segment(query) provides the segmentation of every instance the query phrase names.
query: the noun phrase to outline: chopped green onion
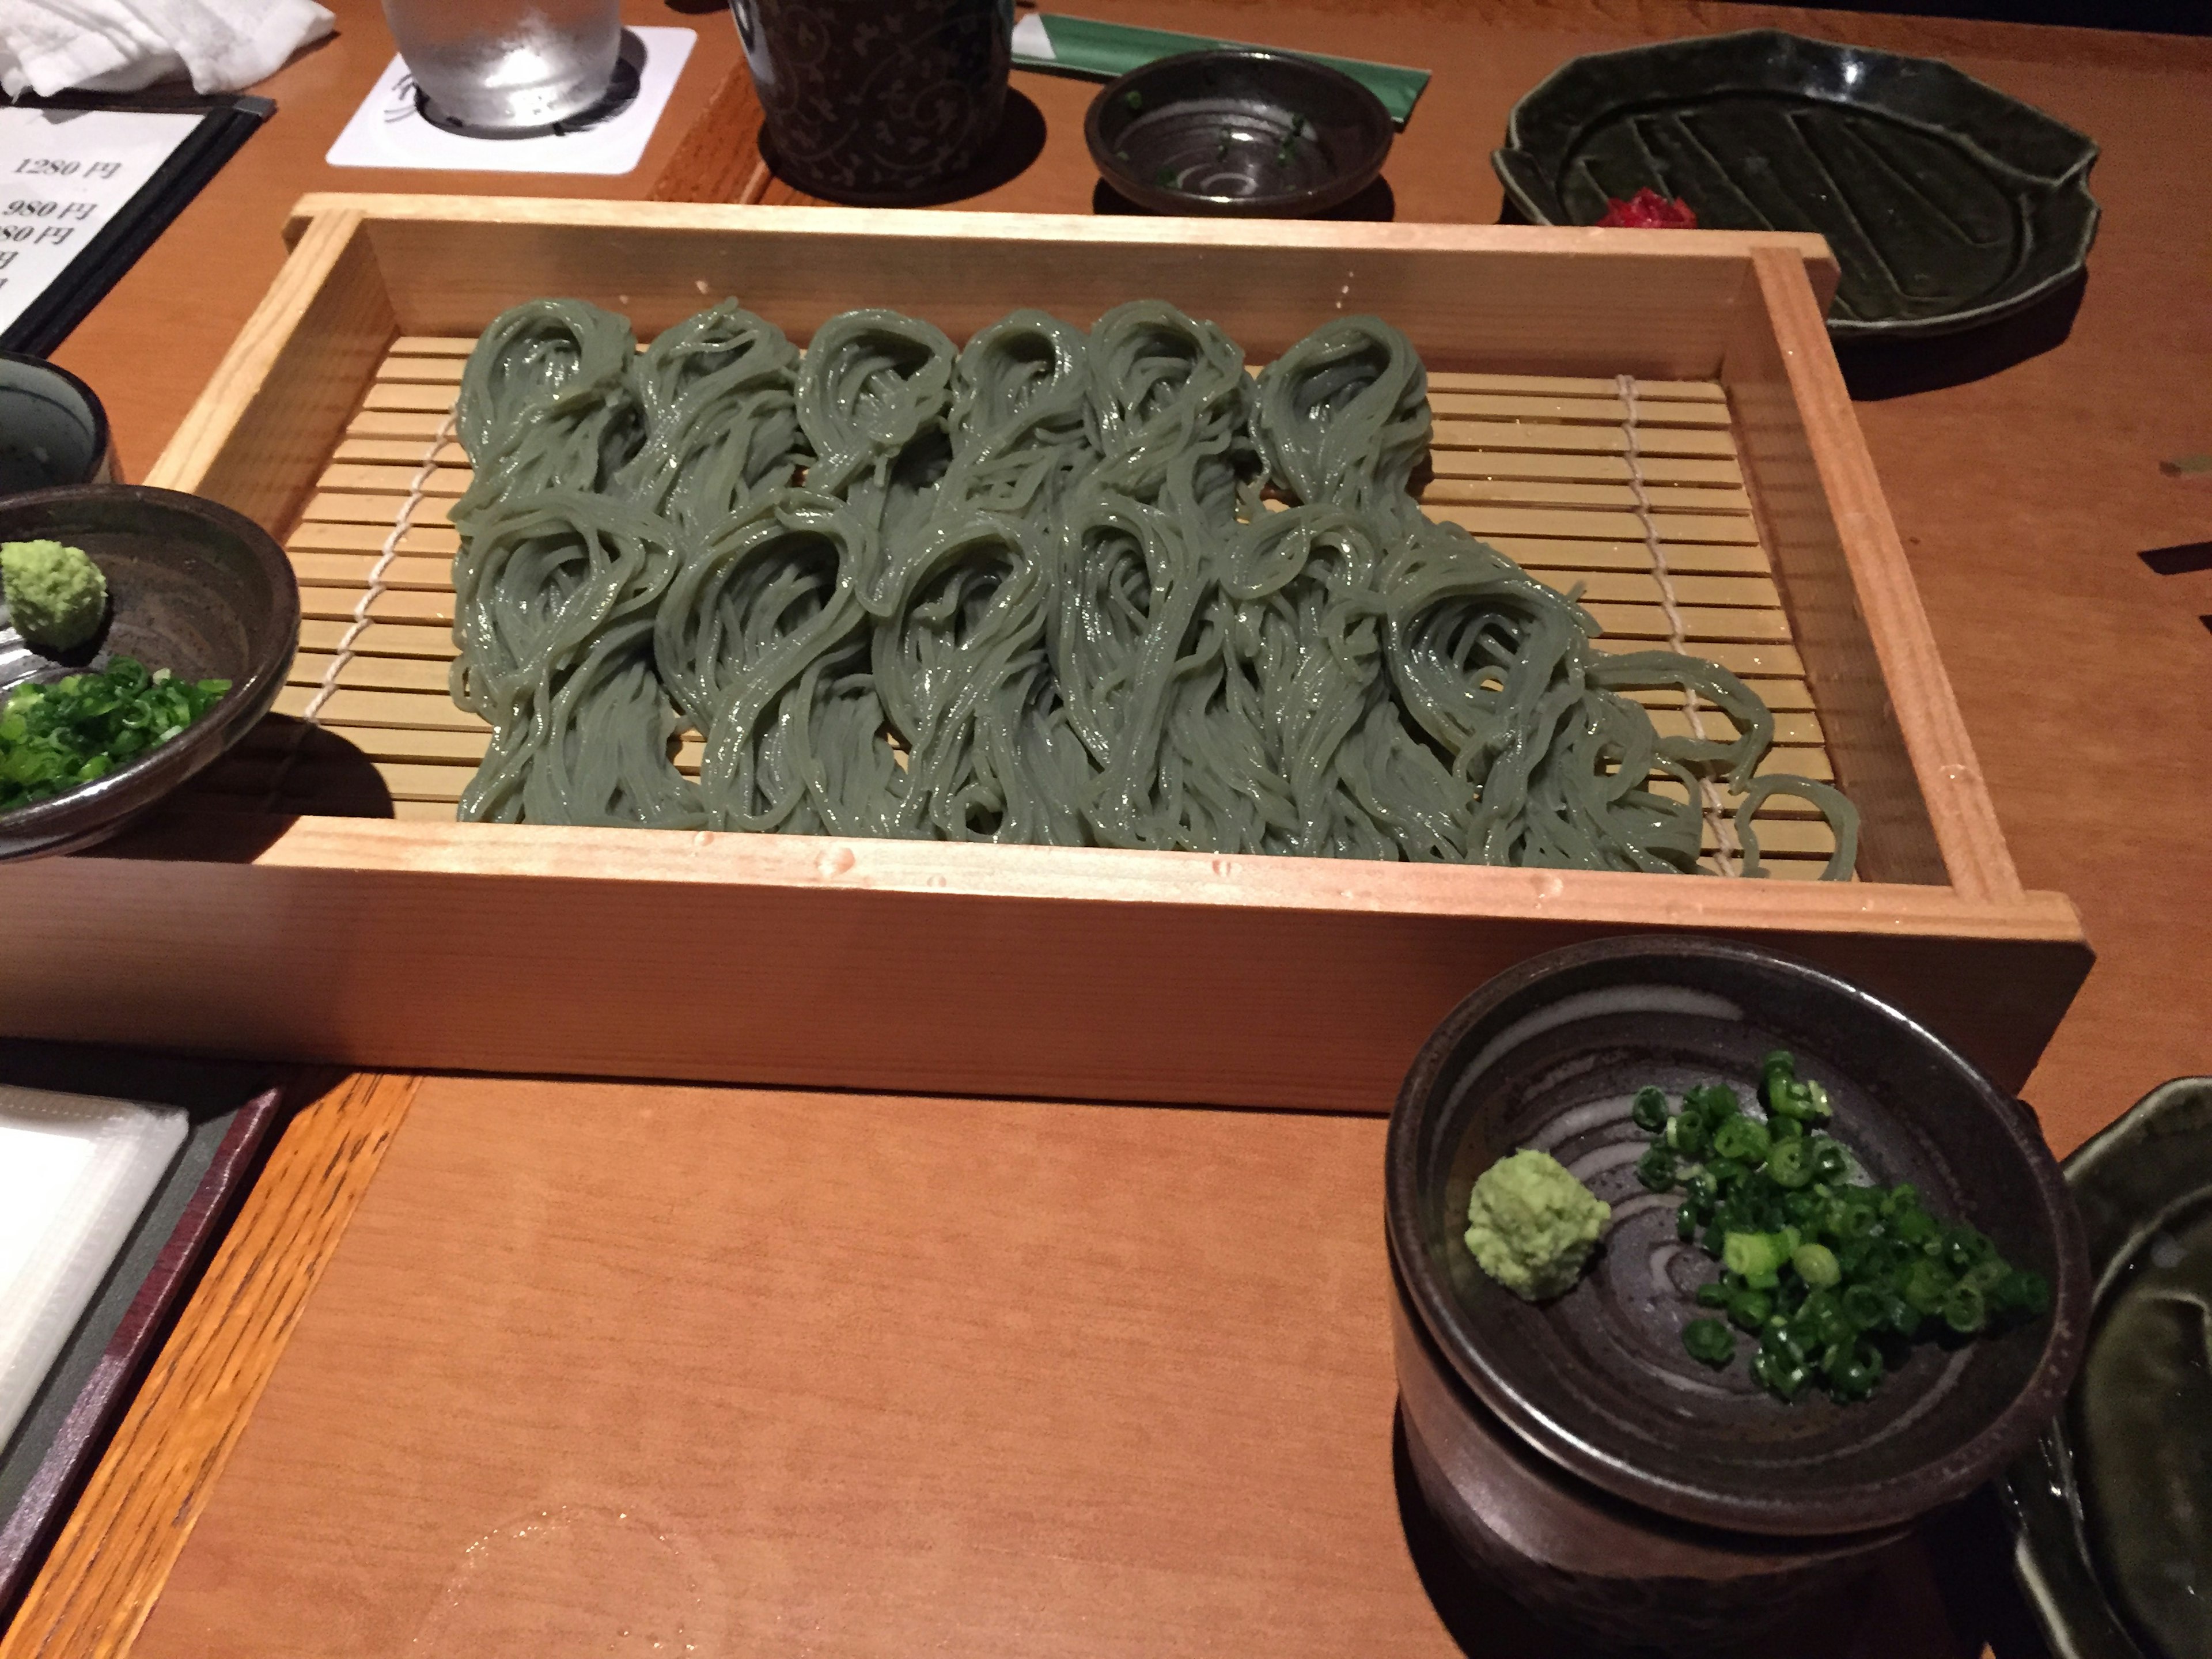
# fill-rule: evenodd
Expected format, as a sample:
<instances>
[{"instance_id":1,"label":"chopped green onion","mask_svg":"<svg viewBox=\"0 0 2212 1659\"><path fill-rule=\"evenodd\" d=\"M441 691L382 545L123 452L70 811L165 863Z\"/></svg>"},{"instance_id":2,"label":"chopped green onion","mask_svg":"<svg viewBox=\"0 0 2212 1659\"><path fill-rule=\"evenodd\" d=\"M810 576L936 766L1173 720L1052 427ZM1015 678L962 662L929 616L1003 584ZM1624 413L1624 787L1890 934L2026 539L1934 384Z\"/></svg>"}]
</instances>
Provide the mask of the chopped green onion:
<instances>
[{"instance_id":1,"label":"chopped green onion","mask_svg":"<svg viewBox=\"0 0 2212 1659\"><path fill-rule=\"evenodd\" d=\"M1816 1243L1802 1243L1792 1254L1791 1262L1801 1279L1815 1289L1834 1286L1840 1281L1841 1273L1835 1254L1826 1247Z\"/></svg>"},{"instance_id":2,"label":"chopped green onion","mask_svg":"<svg viewBox=\"0 0 2212 1659\"><path fill-rule=\"evenodd\" d=\"M1705 1155L1711 1147L1711 1130L1702 1115L1686 1110L1668 1121L1664 1131L1665 1144L1670 1149L1687 1158L1695 1158Z\"/></svg>"},{"instance_id":3,"label":"chopped green onion","mask_svg":"<svg viewBox=\"0 0 2212 1659\"><path fill-rule=\"evenodd\" d=\"M1694 1291L1698 1306L1726 1316L1690 1322L1684 1345L1702 1363L1725 1367L1735 1352L1731 1324L1756 1336L1750 1372L1763 1389L1788 1401L1816 1381L1836 1402L1863 1401L1875 1391L1905 1343L1950 1333L1949 1340L1995 1333L2048 1312L2051 1286L2040 1275L2012 1268L1983 1233L1929 1214L1912 1185L1868 1186L1844 1143L1814 1128L1832 1117L1832 1104L1820 1085L1796 1077L1794 1057L1778 1050L1762 1061L1759 1096L1768 1109L1764 1121L1746 1115L1734 1091L1720 1083L1692 1086L1673 1116L1660 1088L1638 1090L1629 1115L1650 1143L1636 1166L1639 1180L1656 1192L1682 1188L1675 1233L1723 1264L1721 1277Z\"/></svg>"},{"instance_id":4,"label":"chopped green onion","mask_svg":"<svg viewBox=\"0 0 2212 1659\"><path fill-rule=\"evenodd\" d=\"M1970 1285L1960 1283L1953 1286L1944 1297L1941 1308L1942 1316L1950 1329L1961 1334L1972 1335L1979 1333L1989 1322L1985 1299L1981 1291Z\"/></svg>"},{"instance_id":5,"label":"chopped green onion","mask_svg":"<svg viewBox=\"0 0 2212 1659\"><path fill-rule=\"evenodd\" d=\"M1663 1091L1655 1086L1648 1086L1640 1090L1635 1097L1631 1114L1632 1119L1638 1127L1648 1133L1656 1133L1664 1129L1668 1115L1667 1098Z\"/></svg>"},{"instance_id":6,"label":"chopped green onion","mask_svg":"<svg viewBox=\"0 0 2212 1659\"><path fill-rule=\"evenodd\" d=\"M1869 1284L1856 1283L1842 1288L1841 1304L1845 1314L1855 1327L1863 1331L1880 1329L1887 1324L1889 1316L1889 1300L1880 1289ZM1806 1249L1821 1248L1817 1246L1805 1246Z\"/></svg>"},{"instance_id":7,"label":"chopped green onion","mask_svg":"<svg viewBox=\"0 0 2212 1659\"><path fill-rule=\"evenodd\" d=\"M104 672L72 674L50 684L30 683L17 686L0 708L0 811L30 805L98 780L108 772L173 738L213 707L231 689L229 680L181 681L165 669L151 672L131 657L115 656Z\"/></svg>"},{"instance_id":8,"label":"chopped green onion","mask_svg":"<svg viewBox=\"0 0 2212 1659\"><path fill-rule=\"evenodd\" d=\"M1934 1315L1940 1312L1954 1284L1950 1273L1933 1260L1923 1259L1911 1264L1898 1287L1904 1300L1923 1315Z\"/></svg>"},{"instance_id":9,"label":"chopped green onion","mask_svg":"<svg viewBox=\"0 0 2212 1659\"><path fill-rule=\"evenodd\" d=\"M1849 1340L1856 1334L1856 1328L1844 1309L1842 1299L1832 1289L1824 1287L1810 1293L1798 1312L1796 1322L1804 1331L1808 1347L1816 1344L1824 1347Z\"/></svg>"},{"instance_id":10,"label":"chopped green onion","mask_svg":"<svg viewBox=\"0 0 2212 1659\"><path fill-rule=\"evenodd\" d=\"M1747 1288L1730 1294L1727 1306L1728 1316L1732 1322L1748 1332L1757 1333L1765 1326L1774 1311L1774 1298L1766 1291Z\"/></svg>"},{"instance_id":11,"label":"chopped green onion","mask_svg":"<svg viewBox=\"0 0 2212 1659\"><path fill-rule=\"evenodd\" d=\"M1710 1127L1716 1127L1727 1117L1740 1115L1740 1103L1734 1091L1724 1085L1712 1084L1693 1088L1686 1097L1686 1106L1695 1104Z\"/></svg>"},{"instance_id":12,"label":"chopped green onion","mask_svg":"<svg viewBox=\"0 0 2212 1659\"><path fill-rule=\"evenodd\" d=\"M1763 1386L1786 1401L1796 1397L1808 1379L1808 1367L1801 1360L1790 1360L1763 1352L1753 1360L1753 1375Z\"/></svg>"},{"instance_id":13,"label":"chopped green onion","mask_svg":"<svg viewBox=\"0 0 2212 1659\"><path fill-rule=\"evenodd\" d=\"M1662 1146L1656 1144L1638 1160L1636 1173L1640 1182L1650 1190L1662 1192L1671 1190L1676 1181L1676 1163L1673 1154Z\"/></svg>"},{"instance_id":14,"label":"chopped green onion","mask_svg":"<svg viewBox=\"0 0 2212 1659\"><path fill-rule=\"evenodd\" d=\"M1714 1159L1705 1165L1706 1170L1722 1188L1732 1187L1748 1173L1747 1167L1733 1160Z\"/></svg>"},{"instance_id":15,"label":"chopped green onion","mask_svg":"<svg viewBox=\"0 0 2212 1659\"><path fill-rule=\"evenodd\" d=\"M1726 1324L1718 1320L1707 1318L1691 1321L1683 1329L1684 1346L1692 1357L1703 1363L1718 1368L1732 1362L1735 1350L1735 1338Z\"/></svg>"},{"instance_id":16,"label":"chopped green onion","mask_svg":"<svg viewBox=\"0 0 2212 1659\"><path fill-rule=\"evenodd\" d=\"M1713 1151L1721 1157L1756 1165L1767 1157L1771 1137L1764 1123L1739 1115L1727 1119L1713 1134Z\"/></svg>"},{"instance_id":17,"label":"chopped green onion","mask_svg":"<svg viewBox=\"0 0 2212 1659\"><path fill-rule=\"evenodd\" d=\"M1723 1259L1729 1271L1741 1275L1751 1285L1771 1285L1781 1267L1788 1262L1797 1242L1790 1232L1759 1233L1732 1231L1725 1236Z\"/></svg>"},{"instance_id":18,"label":"chopped green onion","mask_svg":"<svg viewBox=\"0 0 2212 1659\"><path fill-rule=\"evenodd\" d=\"M1792 1138L1784 1141L1776 1141L1767 1152L1767 1178L1779 1188L1797 1188L1812 1185L1812 1153L1807 1141Z\"/></svg>"},{"instance_id":19,"label":"chopped green onion","mask_svg":"<svg viewBox=\"0 0 2212 1659\"><path fill-rule=\"evenodd\" d=\"M1996 1257L1995 1249L1987 1238L1970 1227L1954 1227L1944 1231L1944 1256L1948 1266L1961 1275Z\"/></svg>"},{"instance_id":20,"label":"chopped green onion","mask_svg":"<svg viewBox=\"0 0 2212 1659\"><path fill-rule=\"evenodd\" d=\"M1807 1122L1824 1121L1832 1115L1832 1108L1824 1087L1817 1083L1783 1077L1770 1072L1765 1079L1765 1094L1771 1114Z\"/></svg>"},{"instance_id":21,"label":"chopped green onion","mask_svg":"<svg viewBox=\"0 0 2212 1659\"><path fill-rule=\"evenodd\" d=\"M1940 1248L1940 1224L1918 1207L1905 1208L1886 1218L1890 1236L1908 1245Z\"/></svg>"},{"instance_id":22,"label":"chopped green onion","mask_svg":"<svg viewBox=\"0 0 2212 1659\"><path fill-rule=\"evenodd\" d=\"M2002 1259L1993 1254L1968 1267L1960 1276L1960 1282L1984 1294L1990 1293L2012 1271Z\"/></svg>"}]
</instances>

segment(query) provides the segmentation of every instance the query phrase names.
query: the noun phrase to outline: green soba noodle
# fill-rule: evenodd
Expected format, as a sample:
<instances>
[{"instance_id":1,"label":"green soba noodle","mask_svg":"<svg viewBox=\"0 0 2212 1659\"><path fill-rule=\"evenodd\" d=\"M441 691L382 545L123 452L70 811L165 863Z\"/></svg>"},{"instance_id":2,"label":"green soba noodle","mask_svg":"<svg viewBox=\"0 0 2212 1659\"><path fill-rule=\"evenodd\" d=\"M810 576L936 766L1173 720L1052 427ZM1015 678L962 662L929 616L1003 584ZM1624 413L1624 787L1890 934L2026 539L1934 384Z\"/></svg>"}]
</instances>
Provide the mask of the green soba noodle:
<instances>
[{"instance_id":1,"label":"green soba noodle","mask_svg":"<svg viewBox=\"0 0 2212 1659\"><path fill-rule=\"evenodd\" d=\"M1040 312L1016 312L958 349L930 324L878 309L830 319L801 356L774 326L727 302L665 331L640 354L626 320L577 301L533 301L488 329L465 368L457 422L477 476L457 507L455 701L490 721L494 740L460 806L464 817L1675 872L1698 870L1707 787L1734 789L1744 875L1764 873L1751 815L1777 793L1811 805L1835 831L1827 879L1850 873L1856 814L1839 792L1811 780L1756 773L1772 744L1772 716L1747 685L1717 664L1665 651L1601 653L1589 614L1457 526L1426 520L1413 491L1431 439L1425 368L1400 334L1371 318L1332 321L1253 377L1223 331L1156 301L1119 307L1086 334ZM1675 691L1734 727L1727 739L1661 736L1632 691ZM670 758L684 729L705 744L696 785Z\"/></svg>"}]
</instances>

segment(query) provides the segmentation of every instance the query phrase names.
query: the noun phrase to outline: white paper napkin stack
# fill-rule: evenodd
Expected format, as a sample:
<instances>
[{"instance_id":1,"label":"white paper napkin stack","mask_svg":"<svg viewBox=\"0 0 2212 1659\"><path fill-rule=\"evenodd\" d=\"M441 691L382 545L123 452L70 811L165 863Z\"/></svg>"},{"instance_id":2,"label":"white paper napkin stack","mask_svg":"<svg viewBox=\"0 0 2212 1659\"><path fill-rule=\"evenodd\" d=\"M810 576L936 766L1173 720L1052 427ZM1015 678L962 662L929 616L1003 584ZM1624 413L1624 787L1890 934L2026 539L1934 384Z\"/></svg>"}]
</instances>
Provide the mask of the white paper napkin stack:
<instances>
[{"instance_id":1,"label":"white paper napkin stack","mask_svg":"<svg viewBox=\"0 0 2212 1659\"><path fill-rule=\"evenodd\" d=\"M0 1085L0 1445L6 1443L104 1279L188 1133L187 1115L180 1109Z\"/></svg>"},{"instance_id":2,"label":"white paper napkin stack","mask_svg":"<svg viewBox=\"0 0 2212 1659\"><path fill-rule=\"evenodd\" d=\"M69 89L131 92L185 73L201 94L240 90L270 74L301 47L331 32L333 15L313 0L0 0L0 87L12 98L27 88L42 96Z\"/></svg>"}]
</instances>

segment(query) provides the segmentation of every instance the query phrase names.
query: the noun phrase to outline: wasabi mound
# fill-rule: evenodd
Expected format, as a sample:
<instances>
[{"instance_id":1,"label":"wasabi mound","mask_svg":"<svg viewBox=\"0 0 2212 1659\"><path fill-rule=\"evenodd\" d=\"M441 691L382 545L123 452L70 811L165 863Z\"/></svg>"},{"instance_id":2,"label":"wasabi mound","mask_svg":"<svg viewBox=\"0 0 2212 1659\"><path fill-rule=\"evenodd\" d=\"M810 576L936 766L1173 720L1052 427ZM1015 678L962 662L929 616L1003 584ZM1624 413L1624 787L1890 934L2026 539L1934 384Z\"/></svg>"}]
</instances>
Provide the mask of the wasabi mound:
<instances>
[{"instance_id":1,"label":"wasabi mound","mask_svg":"<svg viewBox=\"0 0 2212 1659\"><path fill-rule=\"evenodd\" d=\"M49 539L0 544L0 590L4 590L10 623L27 641L49 650L66 651L86 641L96 633L106 613L108 595L104 576L90 558L81 550Z\"/></svg>"},{"instance_id":2,"label":"wasabi mound","mask_svg":"<svg viewBox=\"0 0 2212 1659\"><path fill-rule=\"evenodd\" d=\"M1540 1151L1523 1150L1496 1162L1476 1180L1470 1195L1466 1245L1480 1267L1499 1284L1528 1301L1540 1302L1563 1294L1575 1285L1610 1217L1611 1206L1596 1198L1552 1156Z\"/></svg>"}]
</instances>

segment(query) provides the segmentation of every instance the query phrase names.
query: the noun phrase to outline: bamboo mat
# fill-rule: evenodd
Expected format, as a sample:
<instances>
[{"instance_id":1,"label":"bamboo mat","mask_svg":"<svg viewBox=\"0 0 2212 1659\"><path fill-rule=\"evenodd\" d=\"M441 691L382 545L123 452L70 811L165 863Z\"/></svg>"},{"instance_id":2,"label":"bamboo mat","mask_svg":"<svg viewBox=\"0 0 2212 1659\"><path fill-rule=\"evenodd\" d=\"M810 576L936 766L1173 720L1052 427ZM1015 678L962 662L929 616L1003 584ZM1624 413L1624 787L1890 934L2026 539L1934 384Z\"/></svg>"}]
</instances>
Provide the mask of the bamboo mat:
<instances>
[{"instance_id":1,"label":"bamboo mat","mask_svg":"<svg viewBox=\"0 0 2212 1659\"><path fill-rule=\"evenodd\" d=\"M1429 380L1436 428L1424 507L1432 518L1460 523L1561 592L1575 590L1604 630L1600 647L1620 652L1672 647L1718 661L1747 680L1775 712L1776 745L1761 770L1832 779L1823 734L1741 477L1725 396L1718 384L1436 373ZM301 647L271 719L195 791L208 803L291 813L390 809L399 818L451 820L460 793L487 746L489 726L453 703L447 687L453 602L449 566L459 541L447 514L471 477L465 454L453 435L452 410L471 338L405 337L396 340L286 543L303 595ZM1760 846L1777 877L1811 878L1833 847L1829 830L1801 803L1777 799L1758 817ZM1733 734L1726 718L1671 693L1639 694L1662 733ZM1716 788L1707 802L1706 861L1725 872L1734 848L1719 809L1734 804ZM702 744L687 734L676 756L679 769L696 775Z\"/></svg>"}]
</instances>

